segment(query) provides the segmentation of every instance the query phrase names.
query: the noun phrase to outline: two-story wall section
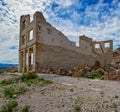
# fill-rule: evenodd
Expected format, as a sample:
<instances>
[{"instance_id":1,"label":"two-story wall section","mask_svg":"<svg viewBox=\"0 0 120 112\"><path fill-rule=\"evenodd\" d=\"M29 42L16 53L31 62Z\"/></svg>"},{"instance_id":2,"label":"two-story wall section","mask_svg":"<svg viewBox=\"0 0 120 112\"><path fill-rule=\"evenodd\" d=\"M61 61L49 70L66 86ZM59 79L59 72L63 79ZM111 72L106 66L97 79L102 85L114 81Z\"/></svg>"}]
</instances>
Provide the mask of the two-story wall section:
<instances>
[{"instance_id":1,"label":"two-story wall section","mask_svg":"<svg viewBox=\"0 0 120 112\"><path fill-rule=\"evenodd\" d=\"M72 67L77 66L84 64L88 64L93 65L96 60L99 61L100 61L101 65L104 66L111 63L112 55L112 41L104 41L98 42L92 41L92 39L85 36L80 36L79 47L76 46L74 42L70 41L66 36L51 25L47 22L41 12L36 12L33 18L34 18L32 22L30 24L30 16L28 15L22 15L20 18L20 34L19 53L19 71L22 72L33 70L37 71L38 70L40 66L44 66L46 65L55 67L61 67L68 68L68 69Z\"/></svg>"}]
</instances>

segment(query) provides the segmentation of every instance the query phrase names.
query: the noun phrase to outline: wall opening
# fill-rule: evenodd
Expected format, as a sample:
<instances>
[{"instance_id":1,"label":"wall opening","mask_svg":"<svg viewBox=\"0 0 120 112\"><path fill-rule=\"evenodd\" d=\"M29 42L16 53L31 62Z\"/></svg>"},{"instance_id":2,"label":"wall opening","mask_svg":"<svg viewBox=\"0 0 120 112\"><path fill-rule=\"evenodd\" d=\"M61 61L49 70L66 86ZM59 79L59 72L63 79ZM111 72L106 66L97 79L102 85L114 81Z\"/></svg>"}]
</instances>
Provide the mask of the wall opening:
<instances>
[{"instance_id":1,"label":"wall opening","mask_svg":"<svg viewBox=\"0 0 120 112\"><path fill-rule=\"evenodd\" d=\"M30 15L30 24L33 20L33 15Z\"/></svg>"},{"instance_id":2,"label":"wall opening","mask_svg":"<svg viewBox=\"0 0 120 112\"><path fill-rule=\"evenodd\" d=\"M33 38L33 29L29 31L29 40L32 40Z\"/></svg>"},{"instance_id":3,"label":"wall opening","mask_svg":"<svg viewBox=\"0 0 120 112\"><path fill-rule=\"evenodd\" d=\"M104 47L107 48L111 47L110 46L110 43L104 43Z\"/></svg>"},{"instance_id":4,"label":"wall opening","mask_svg":"<svg viewBox=\"0 0 120 112\"><path fill-rule=\"evenodd\" d=\"M100 48L100 44L95 44L95 48L97 49Z\"/></svg>"},{"instance_id":5,"label":"wall opening","mask_svg":"<svg viewBox=\"0 0 120 112\"><path fill-rule=\"evenodd\" d=\"M23 52L20 53L21 63L21 67L23 70Z\"/></svg>"},{"instance_id":6,"label":"wall opening","mask_svg":"<svg viewBox=\"0 0 120 112\"><path fill-rule=\"evenodd\" d=\"M28 66L28 52L26 52L26 66Z\"/></svg>"},{"instance_id":7,"label":"wall opening","mask_svg":"<svg viewBox=\"0 0 120 112\"><path fill-rule=\"evenodd\" d=\"M28 61L29 65L29 70L32 70L33 68L33 48L30 48L29 51Z\"/></svg>"},{"instance_id":8,"label":"wall opening","mask_svg":"<svg viewBox=\"0 0 120 112\"><path fill-rule=\"evenodd\" d=\"M33 51L31 54L31 64L33 67Z\"/></svg>"}]
</instances>

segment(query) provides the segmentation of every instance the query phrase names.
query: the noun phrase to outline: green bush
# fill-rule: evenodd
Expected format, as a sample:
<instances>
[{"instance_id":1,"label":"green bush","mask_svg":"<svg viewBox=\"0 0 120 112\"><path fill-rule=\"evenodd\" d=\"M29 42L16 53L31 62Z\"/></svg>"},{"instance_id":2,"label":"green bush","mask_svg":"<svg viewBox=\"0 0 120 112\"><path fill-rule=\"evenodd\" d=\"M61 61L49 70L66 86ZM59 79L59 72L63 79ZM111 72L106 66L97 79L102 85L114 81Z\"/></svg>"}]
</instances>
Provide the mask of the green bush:
<instances>
[{"instance_id":1,"label":"green bush","mask_svg":"<svg viewBox=\"0 0 120 112\"><path fill-rule=\"evenodd\" d=\"M0 112L16 112L16 108L18 105L17 101L13 100L11 101L10 101L1 107Z\"/></svg>"},{"instance_id":2,"label":"green bush","mask_svg":"<svg viewBox=\"0 0 120 112\"><path fill-rule=\"evenodd\" d=\"M21 77L21 79L25 80L26 79L34 79L38 77L36 73L37 72L26 72L28 73L24 73Z\"/></svg>"},{"instance_id":3,"label":"green bush","mask_svg":"<svg viewBox=\"0 0 120 112\"><path fill-rule=\"evenodd\" d=\"M102 78L100 77L104 76L105 71L101 68L96 69L92 74L92 77L95 78Z\"/></svg>"},{"instance_id":4,"label":"green bush","mask_svg":"<svg viewBox=\"0 0 120 112\"><path fill-rule=\"evenodd\" d=\"M104 74L96 73L98 72L93 72L92 75L93 78L102 78L100 77L104 76Z\"/></svg>"}]
</instances>

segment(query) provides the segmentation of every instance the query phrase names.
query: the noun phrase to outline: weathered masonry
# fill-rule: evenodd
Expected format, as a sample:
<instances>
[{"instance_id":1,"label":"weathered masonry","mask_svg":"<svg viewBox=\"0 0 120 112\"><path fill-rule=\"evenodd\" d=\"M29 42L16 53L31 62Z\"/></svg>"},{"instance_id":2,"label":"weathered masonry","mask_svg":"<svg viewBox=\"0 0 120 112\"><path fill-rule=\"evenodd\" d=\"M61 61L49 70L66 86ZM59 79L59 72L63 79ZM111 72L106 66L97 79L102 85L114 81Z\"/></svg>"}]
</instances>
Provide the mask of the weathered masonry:
<instances>
[{"instance_id":1,"label":"weathered masonry","mask_svg":"<svg viewBox=\"0 0 120 112\"><path fill-rule=\"evenodd\" d=\"M45 65L56 67L63 67L68 69L72 67L77 66L84 64L88 64L93 65L96 60L100 62L102 66L105 66L111 63L112 55L112 50L113 44L112 40L107 41L103 41L97 42L92 40L92 39L85 36L80 36L79 41L79 47L76 46L74 42L70 41L66 36L51 25L47 22L41 12L36 12L33 17L33 21L31 23L30 20L30 16L28 15L22 15L20 18L20 32L19 51L19 72L24 72L32 70L36 71L38 70L40 66L47 66Z\"/></svg>"}]
</instances>

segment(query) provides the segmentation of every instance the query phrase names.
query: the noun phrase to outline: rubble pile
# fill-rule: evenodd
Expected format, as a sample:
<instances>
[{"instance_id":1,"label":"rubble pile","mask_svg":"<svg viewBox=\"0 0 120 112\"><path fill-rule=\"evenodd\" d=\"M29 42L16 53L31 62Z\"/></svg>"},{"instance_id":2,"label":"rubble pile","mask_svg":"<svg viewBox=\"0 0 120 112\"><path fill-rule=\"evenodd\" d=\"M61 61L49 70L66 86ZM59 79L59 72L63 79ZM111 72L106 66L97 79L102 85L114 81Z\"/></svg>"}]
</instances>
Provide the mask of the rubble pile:
<instances>
[{"instance_id":1,"label":"rubble pile","mask_svg":"<svg viewBox=\"0 0 120 112\"><path fill-rule=\"evenodd\" d=\"M70 76L69 72L70 71L64 68L59 68L56 72L56 74L61 75L65 75Z\"/></svg>"},{"instance_id":2,"label":"rubble pile","mask_svg":"<svg viewBox=\"0 0 120 112\"><path fill-rule=\"evenodd\" d=\"M113 51L113 57L112 61L111 66L108 70L109 71L106 71L104 79L109 80L120 80L120 48L117 48L117 49Z\"/></svg>"},{"instance_id":3,"label":"rubble pile","mask_svg":"<svg viewBox=\"0 0 120 112\"><path fill-rule=\"evenodd\" d=\"M56 73L56 74L63 75L71 76L76 77L91 77L91 67L89 65L85 64L77 67L75 67L69 70L62 68L58 69Z\"/></svg>"},{"instance_id":4,"label":"rubble pile","mask_svg":"<svg viewBox=\"0 0 120 112\"><path fill-rule=\"evenodd\" d=\"M51 66L42 66L38 68L40 69L36 72L48 74L52 74L56 73Z\"/></svg>"},{"instance_id":5,"label":"rubble pile","mask_svg":"<svg viewBox=\"0 0 120 112\"><path fill-rule=\"evenodd\" d=\"M39 67L39 70L37 72L41 73L52 74L64 75L68 75L68 70L64 68L55 68L51 66L50 66L46 65L48 66L43 66Z\"/></svg>"},{"instance_id":6,"label":"rubble pile","mask_svg":"<svg viewBox=\"0 0 120 112\"><path fill-rule=\"evenodd\" d=\"M108 69L109 70L105 72L105 74L104 79L107 80L120 80L120 64L118 65L113 65Z\"/></svg>"},{"instance_id":7,"label":"rubble pile","mask_svg":"<svg viewBox=\"0 0 120 112\"><path fill-rule=\"evenodd\" d=\"M92 74L91 73L92 71L90 66L86 64L82 65L78 67L74 67L71 71L72 71L72 76L77 77L89 77L90 78Z\"/></svg>"},{"instance_id":8,"label":"rubble pile","mask_svg":"<svg viewBox=\"0 0 120 112\"><path fill-rule=\"evenodd\" d=\"M50 66L46 66L40 67L38 72L40 73L53 74L63 75L77 77L83 77L92 78L92 74L95 70L97 67L95 66L96 67L92 67L86 64L76 67L72 68L73 69L68 70L64 68L60 68L52 69L54 68Z\"/></svg>"},{"instance_id":9,"label":"rubble pile","mask_svg":"<svg viewBox=\"0 0 120 112\"><path fill-rule=\"evenodd\" d=\"M51 74L55 74L68 76L79 77L94 78L93 75L94 74L101 74L105 75L100 79L111 80L120 80L120 65L118 66L112 66L107 70L102 69L104 68L100 68L92 67L86 64L82 65L78 67L75 67L69 70L68 70L64 68L59 68L55 70L56 69L54 69L50 66L46 66L40 67L38 72L40 73Z\"/></svg>"},{"instance_id":10,"label":"rubble pile","mask_svg":"<svg viewBox=\"0 0 120 112\"><path fill-rule=\"evenodd\" d=\"M115 64L112 63L109 68L105 68L104 75L101 79L108 80L118 80L116 81L120 80L120 63L113 63Z\"/></svg>"}]
</instances>

